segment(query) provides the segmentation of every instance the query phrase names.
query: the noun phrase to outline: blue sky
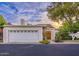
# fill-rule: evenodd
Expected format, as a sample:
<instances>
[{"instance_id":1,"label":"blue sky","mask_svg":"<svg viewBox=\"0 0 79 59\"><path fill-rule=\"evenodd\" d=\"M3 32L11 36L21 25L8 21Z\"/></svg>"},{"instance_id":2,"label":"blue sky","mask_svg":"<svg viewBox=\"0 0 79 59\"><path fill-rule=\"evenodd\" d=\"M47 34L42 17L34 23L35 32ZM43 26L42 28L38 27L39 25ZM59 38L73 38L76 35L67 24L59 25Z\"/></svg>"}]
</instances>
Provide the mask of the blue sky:
<instances>
[{"instance_id":1,"label":"blue sky","mask_svg":"<svg viewBox=\"0 0 79 59\"><path fill-rule=\"evenodd\" d=\"M0 2L0 15L3 15L5 19L9 22L13 23L17 21L17 15L24 15L28 17L30 17L29 20L30 21L39 21L41 17L40 18L41 13L45 12L48 5L49 7L50 3L48 2Z\"/></svg>"}]
</instances>

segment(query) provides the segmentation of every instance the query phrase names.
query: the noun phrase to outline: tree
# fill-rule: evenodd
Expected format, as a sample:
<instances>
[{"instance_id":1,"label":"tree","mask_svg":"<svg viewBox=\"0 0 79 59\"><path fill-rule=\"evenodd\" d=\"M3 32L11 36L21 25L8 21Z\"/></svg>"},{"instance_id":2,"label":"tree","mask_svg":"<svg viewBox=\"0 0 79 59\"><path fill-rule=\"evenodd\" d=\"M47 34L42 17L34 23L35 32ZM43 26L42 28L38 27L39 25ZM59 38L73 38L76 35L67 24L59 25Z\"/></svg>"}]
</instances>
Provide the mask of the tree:
<instances>
[{"instance_id":1,"label":"tree","mask_svg":"<svg viewBox=\"0 0 79 59\"><path fill-rule=\"evenodd\" d=\"M75 21L72 20L79 21L79 17L78 19L79 15L79 3L77 2L64 2L58 3L60 2L54 2L56 3L52 3L50 7L48 7L48 17L55 21L61 20L62 21L66 21L70 24Z\"/></svg>"},{"instance_id":2,"label":"tree","mask_svg":"<svg viewBox=\"0 0 79 59\"><path fill-rule=\"evenodd\" d=\"M59 28L59 31L56 35L57 40L60 39L60 40L67 39L71 39L71 36L70 38L69 33L74 32L72 33L77 33L75 32L79 31L79 3L77 2L60 2L62 3L54 2L56 3L51 3L51 5L52 6L48 7L48 17L53 20L56 21L62 20L61 21L63 22L63 26Z\"/></svg>"},{"instance_id":3,"label":"tree","mask_svg":"<svg viewBox=\"0 0 79 59\"><path fill-rule=\"evenodd\" d=\"M7 23L3 17L3 16L0 15L0 27L2 27L7 24Z\"/></svg>"}]
</instances>

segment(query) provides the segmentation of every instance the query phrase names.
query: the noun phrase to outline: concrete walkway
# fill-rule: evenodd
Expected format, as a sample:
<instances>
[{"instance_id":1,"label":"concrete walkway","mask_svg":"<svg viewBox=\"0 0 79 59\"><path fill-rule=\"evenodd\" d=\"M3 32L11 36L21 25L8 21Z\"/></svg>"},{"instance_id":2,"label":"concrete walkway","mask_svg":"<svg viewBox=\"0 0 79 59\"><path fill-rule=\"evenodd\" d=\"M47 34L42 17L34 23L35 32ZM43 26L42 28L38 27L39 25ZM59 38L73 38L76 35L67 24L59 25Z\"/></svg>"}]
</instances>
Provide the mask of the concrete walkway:
<instances>
[{"instance_id":1,"label":"concrete walkway","mask_svg":"<svg viewBox=\"0 0 79 59\"><path fill-rule=\"evenodd\" d=\"M79 44L79 40L65 40L62 42L55 42L53 41L49 43L51 44Z\"/></svg>"},{"instance_id":2,"label":"concrete walkway","mask_svg":"<svg viewBox=\"0 0 79 59\"><path fill-rule=\"evenodd\" d=\"M62 42L57 42L51 41L50 44L79 44L79 40L65 40ZM19 42L13 43L6 43L0 42L0 44L42 44L38 42L34 42L30 43L31 42L25 43L20 43L22 42L18 43Z\"/></svg>"}]
</instances>

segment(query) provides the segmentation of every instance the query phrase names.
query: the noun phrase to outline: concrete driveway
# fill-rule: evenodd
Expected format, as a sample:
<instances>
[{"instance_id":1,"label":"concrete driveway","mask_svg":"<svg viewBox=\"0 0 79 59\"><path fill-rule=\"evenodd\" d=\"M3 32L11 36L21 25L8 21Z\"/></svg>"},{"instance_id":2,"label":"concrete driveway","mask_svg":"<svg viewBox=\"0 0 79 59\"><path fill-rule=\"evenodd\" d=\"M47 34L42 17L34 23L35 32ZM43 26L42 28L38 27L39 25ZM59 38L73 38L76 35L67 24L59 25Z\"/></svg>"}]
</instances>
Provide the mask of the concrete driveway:
<instances>
[{"instance_id":1,"label":"concrete driveway","mask_svg":"<svg viewBox=\"0 0 79 59\"><path fill-rule=\"evenodd\" d=\"M79 44L50 44L46 45L42 44L0 44L0 56L79 56Z\"/></svg>"}]
</instances>

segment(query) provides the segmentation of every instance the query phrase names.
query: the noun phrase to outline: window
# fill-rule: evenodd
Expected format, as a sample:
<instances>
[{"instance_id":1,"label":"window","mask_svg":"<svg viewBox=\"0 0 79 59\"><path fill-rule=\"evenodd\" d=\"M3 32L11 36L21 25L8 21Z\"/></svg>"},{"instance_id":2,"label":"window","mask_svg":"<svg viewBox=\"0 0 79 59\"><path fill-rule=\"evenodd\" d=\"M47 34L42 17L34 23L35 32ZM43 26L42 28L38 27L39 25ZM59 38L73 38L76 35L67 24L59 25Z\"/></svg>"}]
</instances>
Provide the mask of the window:
<instances>
[{"instance_id":1,"label":"window","mask_svg":"<svg viewBox=\"0 0 79 59\"><path fill-rule=\"evenodd\" d=\"M9 30L9 32L18 32L16 33L25 32L38 32L38 30Z\"/></svg>"},{"instance_id":2,"label":"window","mask_svg":"<svg viewBox=\"0 0 79 59\"><path fill-rule=\"evenodd\" d=\"M16 32L16 30L9 30L9 32Z\"/></svg>"},{"instance_id":3,"label":"window","mask_svg":"<svg viewBox=\"0 0 79 59\"><path fill-rule=\"evenodd\" d=\"M19 32L19 30L16 31Z\"/></svg>"},{"instance_id":4,"label":"window","mask_svg":"<svg viewBox=\"0 0 79 59\"><path fill-rule=\"evenodd\" d=\"M16 30L13 30L13 32L16 32Z\"/></svg>"},{"instance_id":5,"label":"window","mask_svg":"<svg viewBox=\"0 0 79 59\"><path fill-rule=\"evenodd\" d=\"M20 31L23 32L23 30Z\"/></svg>"},{"instance_id":6,"label":"window","mask_svg":"<svg viewBox=\"0 0 79 59\"><path fill-rule=\"evenodd\" d=\"M33 30L30 31L35 32Z\"/></svg>"},{"instance_id":7,"label":"window","mask_svg":"<svg viewBox=\"0 0 79 59\"><path fill-rule=\"evenodd\" d=\"M27 32L25 29L24 32Z\"/></svg>"},{"instance_id":8,"label":"window","mask_svg":"<svg viewBox=\"0 0 79 59\"><path fill-rule=\"evenodd\" d=\"M38 32L38 30L35 30L35 32Z\"/></svg>"},{"instance_id":9,"label":"window","mask_svg":"<svg viewBox=\"0 0 79 59\"><path fill-rule=\"evenodd\" d=\"M30 32L30 30L27 31Z\"/></svg>"},{"instance_id":10,"label":"window","mask_svg":"<svg viewBox=\"0 0 79 59\"><path fill-rule=\"evenodd\" d=\"M9 32L12 32L12 30L9 30Z\"/></svg>"}]
</instances>

